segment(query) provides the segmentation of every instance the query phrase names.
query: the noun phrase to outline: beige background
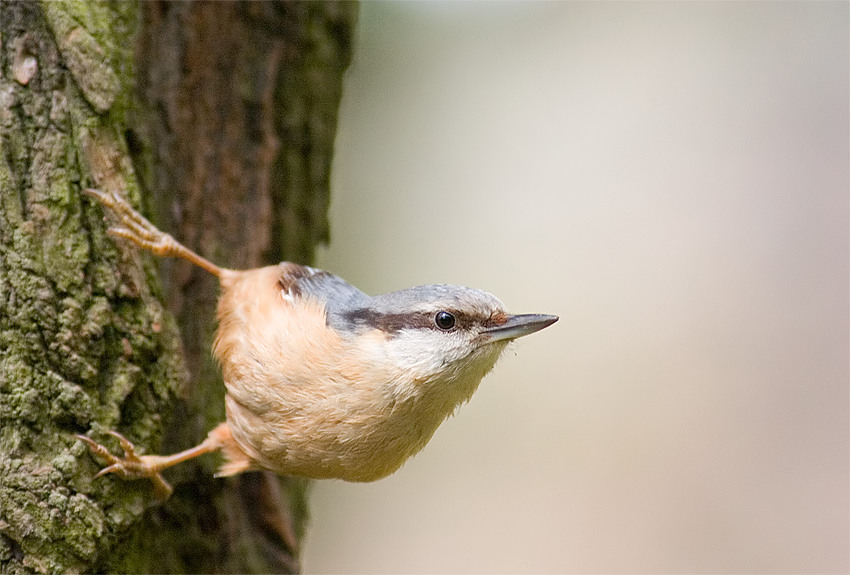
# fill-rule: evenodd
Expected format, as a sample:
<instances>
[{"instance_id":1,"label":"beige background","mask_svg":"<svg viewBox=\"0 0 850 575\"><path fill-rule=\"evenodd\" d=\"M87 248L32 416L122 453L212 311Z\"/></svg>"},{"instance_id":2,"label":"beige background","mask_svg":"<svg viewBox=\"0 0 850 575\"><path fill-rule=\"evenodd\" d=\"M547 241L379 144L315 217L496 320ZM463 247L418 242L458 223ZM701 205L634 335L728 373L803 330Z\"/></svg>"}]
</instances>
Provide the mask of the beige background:
<instances>
[{"instance_id":1,"label":"beige background","mask_svg":"<svg viewBox=\"0 0 850 575\"><path fill-rule=\"evenodd\" d=\"M333 243L318 262L372 294L423 283L450 282L488 289L503 299L512 311L560 314L560 323L515 345L468 405L442 427L426 450L390 479L367 485L321 482L315 488L305 562L308 572L428 573L602 572L845 572L848 568L848 156L848 3L565 3L385 4L365 2L355 60L347 79L333 180Z\"/></svg>"}]
</instances>

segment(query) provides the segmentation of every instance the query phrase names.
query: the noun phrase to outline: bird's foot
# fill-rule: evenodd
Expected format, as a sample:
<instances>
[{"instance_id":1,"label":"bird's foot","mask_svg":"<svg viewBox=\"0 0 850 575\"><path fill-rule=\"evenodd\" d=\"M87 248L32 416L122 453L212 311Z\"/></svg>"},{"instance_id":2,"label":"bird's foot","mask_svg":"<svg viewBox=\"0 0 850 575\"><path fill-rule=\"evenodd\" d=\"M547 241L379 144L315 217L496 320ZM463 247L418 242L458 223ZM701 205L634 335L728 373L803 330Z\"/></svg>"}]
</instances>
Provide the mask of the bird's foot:
<instances>
[{"instance_id":1,"label":"bird's foot","mask_svg":"<svg viewBox=\"0 0 850 575\"><path fill-rule=\"evenodd\" d=\"M109 193L89 188L84 190L85 194L98 200L109 213L117 220L120 225L108 228L108 233L113 236L123 238L161 257L177 257L182 258L196 265L218 277L222 276L226 271L178 242L174 237L160 230L133 208L126 200L115 193Z\"/></svg>"},{"instance_id":2,"label":"bird's foot","mask_svg":"<svg viewBox=\"0 0 850 575\"><path fill-rule=\"evenodd\" d=\"M160 456L138 455L134 445L127 439L115 431L109 431L110 434L117 438L124 452L124 457L118 457L114 455L104 446L83 435L75 435L76 438L86 443L93 454L106 461L108 465L95 474L95 478L112 473L125 480L130 480L147 478L152 481L157 499L164 500L171 494L172 488L159 472L166 466L161 465L164 458Z\"/></svg>"},{"instance_id":3,"label":"bird's foot","mask_svg":"<svg viewBox=\"0 0 850 575\"><path fill-rule=\"evenodd\" d=\"M90 188L83 190L85 194L96 199L116 218L120 225L108 228L108 234L126 239L142 248L146 249L157 255L167 257L175 255L179 245L173 237L157 228L132 207L126 200L117 194L104 192Z\"/></svg>"}]
</instances>

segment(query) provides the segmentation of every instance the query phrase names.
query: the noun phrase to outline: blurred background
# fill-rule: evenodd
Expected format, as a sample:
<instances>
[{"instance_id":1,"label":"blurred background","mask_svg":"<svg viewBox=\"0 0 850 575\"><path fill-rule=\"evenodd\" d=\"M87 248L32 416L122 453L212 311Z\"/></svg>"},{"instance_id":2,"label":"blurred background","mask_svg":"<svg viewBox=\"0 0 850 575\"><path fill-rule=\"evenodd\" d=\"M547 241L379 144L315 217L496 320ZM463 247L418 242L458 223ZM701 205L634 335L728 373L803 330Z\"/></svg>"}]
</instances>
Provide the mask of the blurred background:
<instances>
[{"instance_id":1,"label":"blurred background","mask_svg":"<svg viewBox=\"0 0 850 575\"><path fill-rule=\"evenodd\" d=\"M849 6L846 2L718 3L363 3L356 56L345 89L334 170L331 244L317 262L372 294L437 281L469 285L496 293L512 311L560 314L560 323L511 347L468 405L442 426L428 447L393 476L372 484L316 483L304 561L307 572L362 573L696 573L848 572L850 552L848 341L848 204Z\"/></svg>"}]
</instances>

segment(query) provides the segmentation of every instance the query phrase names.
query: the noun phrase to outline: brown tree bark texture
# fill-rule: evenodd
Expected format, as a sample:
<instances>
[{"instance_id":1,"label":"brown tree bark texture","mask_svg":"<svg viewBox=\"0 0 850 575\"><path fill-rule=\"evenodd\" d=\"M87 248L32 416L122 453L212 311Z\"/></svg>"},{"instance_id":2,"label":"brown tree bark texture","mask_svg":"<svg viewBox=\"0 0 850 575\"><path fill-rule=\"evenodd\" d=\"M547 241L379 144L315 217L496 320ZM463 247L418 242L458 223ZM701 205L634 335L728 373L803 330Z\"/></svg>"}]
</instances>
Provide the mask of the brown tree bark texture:
<instances>
[{"instance_id":1,"label":"brown tree bark texture","mask_svg":"<svg viewBox=\"0 0 850 575\"><path fill-rule=\"evenodd\" d=\"M168 503L157 505L146 482L123 482L110 477L93 480L97 465L71 433L87 433L103 441L107 429L120 430L146 451L169 453L197 442L223 415L223 385L209 355L217 288L212 278L177 261L161 263L105 236L101 209L79 194L86 185L126 194L180 241L223 266L242 268L283 260L309 262L316 244L329 238L326 216L330 165L342 77L349 60L357 5L350 3L247 2L243 3L68 3L1 0L0 5L0 439L0 564L3 572L281 572L298 570L298 544L306 516L306 482L258 472L227 480L214 479L215 457L203 458L167 475L177 488Z\"/></svg>"}]
</instances>

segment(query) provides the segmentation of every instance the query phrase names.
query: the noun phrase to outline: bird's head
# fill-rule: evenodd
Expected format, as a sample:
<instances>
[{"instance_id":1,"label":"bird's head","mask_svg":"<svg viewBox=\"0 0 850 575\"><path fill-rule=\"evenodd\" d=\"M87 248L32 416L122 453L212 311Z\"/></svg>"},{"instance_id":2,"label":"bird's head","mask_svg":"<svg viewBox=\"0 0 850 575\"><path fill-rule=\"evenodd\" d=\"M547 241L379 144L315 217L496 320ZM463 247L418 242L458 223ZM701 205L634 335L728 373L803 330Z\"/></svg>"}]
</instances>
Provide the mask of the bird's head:
<instances>
[{"instance_id":1,"label":"bird's head","mask_svg":"<svg viewBox=\"0 0 850 575\"><path fill-rule=\"evenodd\" d=\"M364 348L379 361L387 362L404 377L398 378L407 385L397 391L401 394L429 393L437 387L440 394L450 393L455 406L470 397L486 373L490 371L509 342L542 329L557 321L558 316L537 314L515 315L507 313L501 301L487 292L460 286L439 284L420 286L356 300L346 309L337 309L328 319L333 326L355 338L364 338L372 342Z\"/></svg>"}]
</instances>

